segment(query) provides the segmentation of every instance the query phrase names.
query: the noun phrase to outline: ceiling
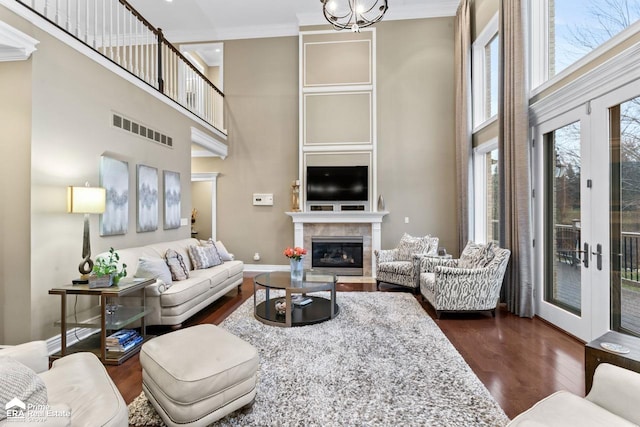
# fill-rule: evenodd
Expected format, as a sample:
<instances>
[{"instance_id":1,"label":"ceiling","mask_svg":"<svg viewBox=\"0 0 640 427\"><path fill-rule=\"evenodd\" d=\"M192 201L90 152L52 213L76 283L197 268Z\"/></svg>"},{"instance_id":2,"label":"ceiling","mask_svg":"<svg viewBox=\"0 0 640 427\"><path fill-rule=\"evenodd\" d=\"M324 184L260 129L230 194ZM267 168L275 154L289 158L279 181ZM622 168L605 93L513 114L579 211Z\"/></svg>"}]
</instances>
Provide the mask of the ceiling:
<instances>
[{"instance_id":1,"label":"ceiling","mask_svg":"<svg viewBox=\"0 0 640 427\"><path fill-rule=\"evenodd\" d=\"M162 29L166 38L173 43L272 37L297 35L301 26L325 24L320 0L141 0L129 0L130 4L155 26ZM460 0L388 0L389 9L383 20L410 19L432 17L453 16Z\"/></svg>"}]
</instances>

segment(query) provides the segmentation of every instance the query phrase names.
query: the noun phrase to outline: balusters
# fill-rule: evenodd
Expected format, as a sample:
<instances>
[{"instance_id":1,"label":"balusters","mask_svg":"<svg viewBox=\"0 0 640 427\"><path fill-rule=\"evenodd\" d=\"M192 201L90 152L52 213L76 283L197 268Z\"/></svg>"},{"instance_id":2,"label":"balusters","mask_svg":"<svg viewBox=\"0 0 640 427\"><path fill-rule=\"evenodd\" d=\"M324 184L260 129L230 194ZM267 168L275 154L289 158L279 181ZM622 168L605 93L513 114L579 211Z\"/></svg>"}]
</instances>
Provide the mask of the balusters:
<instances>
[{"instance_id":1,"label":"balusters","mask_svg":"<svg viewBox=\"0 0 640 427\"><path fill-rule=\"evenodd\" d=\"M98 11L97 0L94 0L93 5L94 15L94 19L93 40L93 48L97 50L97 36L98 16Z\"/></svg>"},{"instance_id":2,"label":"balusters","mask_svg":"<svg viewBox=\"0 0 640 427\"><path fill-rule=\"evenodd\" d=\"M60 28L84 43L165 94L213 125L219 127L224 97L218 93L213 85L205 78L169 43L165 41L162 30L153 28L129 6L118 0L17 0L53 22Z\"/></svg>"}]
</instances>

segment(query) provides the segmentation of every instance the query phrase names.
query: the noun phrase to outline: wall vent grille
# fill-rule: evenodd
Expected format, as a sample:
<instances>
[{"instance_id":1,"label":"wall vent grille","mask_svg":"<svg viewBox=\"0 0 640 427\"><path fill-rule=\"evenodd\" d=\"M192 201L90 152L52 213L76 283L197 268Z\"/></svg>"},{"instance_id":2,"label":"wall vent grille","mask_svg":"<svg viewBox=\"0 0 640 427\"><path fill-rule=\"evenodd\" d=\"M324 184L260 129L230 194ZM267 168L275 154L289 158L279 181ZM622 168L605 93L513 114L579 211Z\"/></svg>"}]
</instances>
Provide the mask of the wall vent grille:
<instances>
[{"instance_id":1,"label":"wall vent grille","mask_svg":"<svg viewBox=\"0 0 640 427\"><path fill-rule=\"evenodd\" d=\"M137 122L120 114L113 113L112 118L112 125L115 127L138 136L165 146L173 148L173 139L171 137L151 128Z\"/></svg>"}]
</instances>

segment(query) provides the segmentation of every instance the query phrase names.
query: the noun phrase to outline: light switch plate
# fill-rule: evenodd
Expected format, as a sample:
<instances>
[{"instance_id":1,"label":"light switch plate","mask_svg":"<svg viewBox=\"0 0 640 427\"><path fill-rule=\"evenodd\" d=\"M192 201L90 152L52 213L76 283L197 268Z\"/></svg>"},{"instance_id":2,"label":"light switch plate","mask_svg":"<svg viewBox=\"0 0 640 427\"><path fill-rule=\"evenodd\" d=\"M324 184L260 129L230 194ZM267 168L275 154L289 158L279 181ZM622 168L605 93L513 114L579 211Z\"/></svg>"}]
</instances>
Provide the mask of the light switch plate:
<instances>
[{"instance_id":1,"label":"light switch plate","mask_svg":"<svg viewBox=\"0 0 640 427\"><path fill-rule=\"evenodd\" d=\"M254 193L253 196L253 205L260 206L272 206L273 204L273 194L271 193Z\"/></svg>"}]
</instances>

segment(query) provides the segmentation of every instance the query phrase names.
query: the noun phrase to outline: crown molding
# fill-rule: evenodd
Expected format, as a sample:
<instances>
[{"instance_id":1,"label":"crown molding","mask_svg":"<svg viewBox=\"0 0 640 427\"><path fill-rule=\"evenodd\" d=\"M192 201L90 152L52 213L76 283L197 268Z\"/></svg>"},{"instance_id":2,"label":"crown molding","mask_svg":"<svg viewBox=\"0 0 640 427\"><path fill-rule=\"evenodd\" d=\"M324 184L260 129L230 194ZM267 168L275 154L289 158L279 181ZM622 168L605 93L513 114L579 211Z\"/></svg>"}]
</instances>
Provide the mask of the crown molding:
<instances>
[{"instance_id":1,"label":"crown molding","mask_svg":"<svg viewBox=\"0 0 640 427\"><path fill-rule=\"evenodd\" d=\"M329 25L322 15L320 4L317 12L296 14L298 20L297 24L263 25L190 31L168 31L164 32L165 37L173 43L179 43L200 42L204 40L213 40L217 41L262 38L297 36L302 26ZM443 0L438 2L420 5L391 5L382 21L448 17L454 17L460 0Z\"/></svg>"},{"instance_id":2,"label":"crown molding","mask_svg":"<svg viewBox=\"0 0 640 427\"><path fill-rule=\"evenodd\" d=\"M246 39L297 36L299 32L299 27L295 24L287 24L285 25L269 25L251 26L227 28L219 28L215 30L177 31L168 31L164 33L165 37L173 43L180 43L201 42L204 40L210 40L217 41Z\"/></svg>"},{"instance_id":3,"label":"crown molding","mask_svg":"<svg viewBox=\"0 0 640 427\"><path fill-rule=\"evenodd\" d=\"M36 45L40 42L7 24L1 21L0 22L0 62L9 61L14 61L27 60L36 49Z\"/></svg>"}]
</instances>

